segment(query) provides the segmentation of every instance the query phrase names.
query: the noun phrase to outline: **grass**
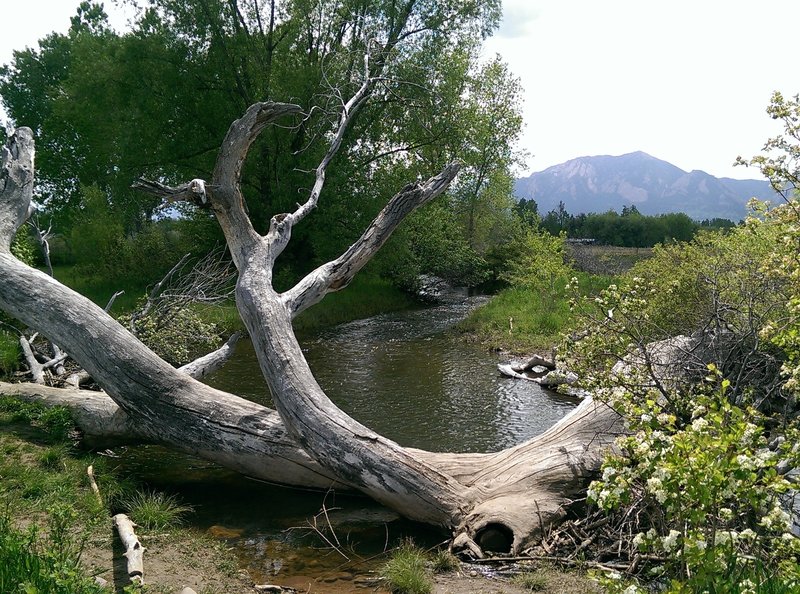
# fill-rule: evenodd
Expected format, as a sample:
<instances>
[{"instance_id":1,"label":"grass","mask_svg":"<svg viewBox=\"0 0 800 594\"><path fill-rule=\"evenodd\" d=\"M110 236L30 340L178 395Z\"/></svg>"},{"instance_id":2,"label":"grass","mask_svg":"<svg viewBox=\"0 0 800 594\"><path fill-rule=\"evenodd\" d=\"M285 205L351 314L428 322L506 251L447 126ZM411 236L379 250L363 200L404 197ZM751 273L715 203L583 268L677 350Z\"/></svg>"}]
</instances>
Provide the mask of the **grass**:
<instances>
[{"instance_id":1,"label":"grass","mask_svg":"<svg viewBox=\"0 0 800 594\"><path fill-rule=\"evenodd\" d=\"M576 269L592 274L619 275L633 267L638 262L650 258L652 254L652 248L642 248L594 245L569 244L569 249Z\"/></svg>"},{"instance_id":2,"label":"grass","mask_svg":"<svg viewBox=\"0 0 800 594\"><path fill-rule=\"evenodd\" d=\"M387 588L394 594L430 594L434 588L429 567L429 558L423 550L415 546L411 540L405 540L396 550L390 559L382 569L381 575L385 580Z\"/></svg>"},{"instance_id":3,"label":"grass","mask_svg":"<svg viewBox=\"0 0 800 594\"><path fill-rule=\"evenodd\" d=\"M300 314L293 323L296 332L303 333L317 330L353 320L366 318L381 313L406 309L416 306L418 302L395 286L389 281L373 275L358 275L347 288L328 295L319 303Z\"/></svg>"},{"instance_id":4,"label":"grass","mask_svg":"<svg viewBox=\"0 0 800 594\"><path fill-rule=\"evenodd\" d=\"M444 573L454 571L460 568L460 560L447 549L438 549L433 555L431 560L432 568L434 573Z\"/></svg>"},{"instance_id":5,"label":"grass","mask_svg":"<svg viewBox=\"0 0 800 594\"><path fill-rule=\"evenodd\" d=\"M100 574L112 579L112 566L108 560L112 550L111 514L127 510L136 523L141 523L144 538L160 539L166 526L170 528L170 538L157 546L152 555L167 555L162 571L168 571L176 563L201 567L204 578L216 584L202 590L216 593L242 591L242 580L233 553L190 528L172 528L182 523L191 509L172 496L145 489L135 492L131 483L117 468L115 459L82 451L70 442L73 434L68 412L62 408L48 409L38 404L22 403L9 398L0 398L0 594L93 594L106 591L96 587L91 576L93 572L82 564L88 558L100 563ZM147 585L142 592L177 592L180 588L171 575L164 575L162 584ZM92 463L104 502L100 504L90 488L86 470ZM146 562L146 571L154 571L154 564ZM125 508L124 501L136 503Z\"/></svg>"},{"instance_id":6,"label":"grass","mask_svg":"<svg viewBox=\"0 0 800 594\"><path fill-rule=\"evenodd\" d=\"M16 335L0 330L0 377L10 375L19 369L21 352L18 338Z\"/></svg>"},{"instance_id":7,"label":"grass","mask_svg":"<svg viewBox=\"0 0 800 594\"><path fill-rule=\"evenodd\" d=\"M486 344L490 348L497 350L507 350L519 353L548 349L558 342L561 333L567 330L572 320L569 304L569 298L564 289L566 282L562 281L557 288L555 295L546 295L521 287L511 287L500 292L485 305L471 313L458 327L460 331L471 336L473 340ZM576 273L579 283L579 291L582 296L596 293L610 284L612 277L580 273Z\"/></svg>"},{"instance_id":8,"label":"grass","mask_svg":"<svg viewBox=\"0 0 800 594\"><path fill-rule=\"evenodd\" d=\"M307 334L343 323L376 315L382 313L407 309L418 305L418 302L395 286L390 281L375 276L365 275L356 277L348 287L340 291L329 294L320 302L300 314L293 322L293 327L298 334ZM215 324L225 335L245 328L234 302L210 306L196 306L203 320Z\"/></svg>"},{"instance_id":9,"label":"grass","mask_svg":"<svg viewBox=\"0 0 800 594\"><path fill-rule=\"evenodd\" d=\"M363 274L357 276L346 289L328 295L319 303L300 314L294 321L295 331L299 333L311 332L346 322L386 312L407 309L419 304L411 296L397 288L388 280L372 274ZM115 315L133 310L148 288L144 282L131 279L116 283L100 278L89 278L79 273L71 266L59 266L54 269L55 278L64 284L87 297L99 306L104 307L111 296L120 289L126 292L115 301L112 311ZM215 323L223 333L228 334L245 328L233 301L212 306L200 305L195 306L206 322ZM0 374L3 367L3 340L0 332ZM14 338L13 361L17 360L16 338Z\"/></svg>"},{"instance_id":10,"label":"grass","mask_svg":"<svg viewBox=\"0 0 800 594\"><path fill-rule=\"evenodd\" d=\"M533 570L535 571L527 571L514 576L511 581L515 584L528 591L537 592L547 590L549 581L546 574L542 572Z\"/></svg>"},{"instance_id":11,"label":"grass","mask_svg":"<svg viewBox=\"0 0 800 594\"><path fill-rule=\"evenodd\" d=\"M9 513L0 513L0 592L28 594L99 594L107 591L95 584L92 578L84 573L80 566L80 545L74 541L70 534L57 524L51 526L46 534L41 534L34 527L24 532L13 527Z\"/></svg>"},{"instance_id":12,"label":"grass","mask_svg":"<svg viewBox=\"0 0 800 594\"><path fill-rule=\"evenodd\" d=\"M191 506L183 505L176 496L154 491L145 490L136 492L131 496L122 498L121 505L127 512L134 523L148 530L164 530L181 526L185 523L185 517L194 510Z\"/></svg>"},{"instance_id":13,"label":"grass","mask_svg":"<svg viewBox=\"0 0 800 594\"><path fill-rule=\"evenodd\" d=\"M62 265L54 267L54 278L63 284L85 296L99 306L104 308L112 295L118 291L123 290L123 294L116 299L112 308L112 314L118 314L133 310L138 300L144 296L147 290L148 283L142 279L128 278L114 282L101 277L88 277L73 266Z\"/></svg>"}]
</instances>

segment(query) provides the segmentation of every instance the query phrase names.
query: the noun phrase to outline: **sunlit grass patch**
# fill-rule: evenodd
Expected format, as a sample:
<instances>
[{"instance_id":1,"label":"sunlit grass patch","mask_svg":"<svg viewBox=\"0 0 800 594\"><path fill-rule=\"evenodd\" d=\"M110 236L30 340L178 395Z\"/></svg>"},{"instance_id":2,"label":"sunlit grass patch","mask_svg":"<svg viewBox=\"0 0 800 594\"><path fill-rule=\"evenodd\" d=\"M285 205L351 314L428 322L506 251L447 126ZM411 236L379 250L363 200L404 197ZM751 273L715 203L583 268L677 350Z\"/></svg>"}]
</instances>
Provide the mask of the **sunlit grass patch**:
<instances>
[{"instance_id":1,"label":"sunlit grass patch","mask_svg":"<svg viewBox=\"0 0 800 594\"><path fill-rule=\"evenodd\" d=\"M191 506L181 504L177 496L154 491L142 490L121 499L120 505L128 514L135 524L149 530L163 530L183 525L187 515L194 510Z\"/></svg>"},{"instance_id":2,"label":"sunlit grass patch","mask_svg":"<svg viewBox=\"0 0 800 594\"><path fill-rule=\"evenodd\" d=\"M389 561L383 567L381 573L386 582L386 587L394 594L430 594L433 589L433 584L428 567L428 558L424 551L414 545L412 541L406 539L396 550Z\"/></svg>"}]
</instances>

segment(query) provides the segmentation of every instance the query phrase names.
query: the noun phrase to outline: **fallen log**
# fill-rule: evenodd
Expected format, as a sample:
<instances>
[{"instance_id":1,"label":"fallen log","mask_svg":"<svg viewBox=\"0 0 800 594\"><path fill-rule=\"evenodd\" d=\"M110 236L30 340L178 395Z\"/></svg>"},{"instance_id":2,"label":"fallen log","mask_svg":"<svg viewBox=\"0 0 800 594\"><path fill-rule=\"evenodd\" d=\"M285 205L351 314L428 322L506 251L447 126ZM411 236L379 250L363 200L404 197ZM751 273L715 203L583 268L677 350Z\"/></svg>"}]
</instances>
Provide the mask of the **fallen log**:
<instances>
[{"instance_id":1,"label":"fallen log","mask_svg":"<svg viewBox=\"0 0 800 594\"><path fill-rule=\"evenodd\" d=\"M299 106L258 102L232 124L220 150L207 197L220 224L239 273L236 289L237 306L254 345L261 370L269 385L278 412L202 384L162 361L100 308L43 273L24 265L10 253L11 237L29 215L33 184L33 133L22 127L9 137L0 168L0 308L48 336L73 356L107 392L118 408L106 407L102 414L149 442L168 444L245 474L285 484L323 488L344 486L357 489L408 518L437 526L480 544L488 534L495 552L517 552L565 515L565 507L584 490L600 466L604 451L625 428L612 408L588 398L547 432L519 446L489 454L432 453L404 447L360 424L333 404L314 378L292 328L292 319L333 291L344 288L367 263L407 215L444 192L459 170L451 165L429 179L404 186L386 205L354 244L338 258L316 268L283 294L272 287L272 267L291 239L291 230L314 209L324 181L326 165L332 160L369 83L350 101L329 151L319 168L311 197L294 212L275 215L265 236L256 232L248 216L240 187L241 166L251 145L266 125L280 117L301 112Z\"/></svg>"},{"instance_id":2,"label":"fallen log","mask_svg":"<svg viewBox=\"0 0 800 594\"><path fill-rule=\"evenodd\" d=\"M127 569L128 575L132 583L142 585L144 584L143 571L143 554L145 550L134 531L135 525L125 514L118 514L113 517L113 522L118 532L120 539L125 547L125 551L124 555L127 560Z\"/></svg>"}]
</instances>

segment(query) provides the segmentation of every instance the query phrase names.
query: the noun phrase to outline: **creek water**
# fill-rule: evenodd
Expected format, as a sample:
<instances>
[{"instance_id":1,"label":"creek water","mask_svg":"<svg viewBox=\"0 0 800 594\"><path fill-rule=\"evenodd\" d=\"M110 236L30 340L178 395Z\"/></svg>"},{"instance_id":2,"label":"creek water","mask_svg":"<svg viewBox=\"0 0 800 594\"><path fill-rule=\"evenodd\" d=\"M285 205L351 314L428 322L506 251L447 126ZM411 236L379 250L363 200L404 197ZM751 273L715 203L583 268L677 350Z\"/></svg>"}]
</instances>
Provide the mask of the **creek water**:
<instances>
[{"instance_id":1,"label":"creek water","mask_svg":"<svg viewBox=\"0 0 800 594\"><path fill-rule=\"evenodd\" d=\"M345 324L299 340L319 384L337 405L360 422L403 445L437 451L482 452L509 447L544 431L576 405L576 400L544 390L538 384L501 377L497 371L498 357L479 346L467 344L451 329L484 299L474 296L444 305L382 315ZM447 537L403 520L389 510L358 496L292 490L251 481L209 464L156 448L128 448L119 462L141 480L177 494L196 509L191 521L196 527L228 543L257 583L279 583L314 592L350 592L380 563L380 553L408 534L421 544L433 545ZM239 345L236 358L207 381L214 386L270 406L270 393L260 374L250 342ZM325 538L336 543L340 553L330 547Z\"/></svg>"}]
</instances>

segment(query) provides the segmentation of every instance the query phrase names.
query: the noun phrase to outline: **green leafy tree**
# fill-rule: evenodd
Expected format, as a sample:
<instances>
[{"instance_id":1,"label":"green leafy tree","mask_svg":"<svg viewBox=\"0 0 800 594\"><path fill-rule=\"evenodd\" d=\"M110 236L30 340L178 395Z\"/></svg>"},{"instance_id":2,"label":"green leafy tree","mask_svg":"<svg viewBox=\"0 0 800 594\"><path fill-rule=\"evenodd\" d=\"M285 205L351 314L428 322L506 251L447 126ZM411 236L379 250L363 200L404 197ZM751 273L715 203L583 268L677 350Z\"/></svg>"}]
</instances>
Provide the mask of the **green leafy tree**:
<instances>
[{"instance_id":1,"label":"green leafy tree","mask_svg":"<svg viewBox=\"0 0 800 594\"><path fill-rule=\"evenodd\" d=\"M513 285L523 287L555 298L560 286L564 286L572 270L565 261L565 243L566 237L565 233L555 236L543 230L526 229L524 233L515 246L516 256L512 257L508 263L508 267L500 277Z\"/></svg>"},{"instance_id":2,"label":"green leafy tree","mask_svg":"<svg viewBox=\"0 0 800 594\"><path fill-rule=\"evenodd\" d=\"M298 200L297 188L309 188L325 142L318 142L332 128L338 103L358 86L367 40L372 39L372 71L383 74L348 134L326 184L328 197L297 233L282 263L289 275L307 269L353 240L357 230L378 211L392 182L427 175L452 159L464 161L472 223L462 231L481 249L503 236L502 225L507 223L510 191L507 156L518 132L517 84L497 60L484 67L476 67L480 41L496 27L499 17L499 1L413 0L403 3L354 0L293 1L215 0L152 0L140 3L143 10L132 31L121 36L110 31L99 5L83 3L67 35L50 34L37 48L20 52L0 73L0 94L13 121L34 127L39 137L41 198L57 218L56 227L65 232L78 221L85 197L79 188L95 185L108 195L126 236L134 236L151 224L157 203L129 190L138 175L168 181L210 176L214 150L229 124L252 102L267 99L290 99L309 107L306 117L285 128L269 129L258 141L245 165L244 194L256 228L263 232L273 214L291 209ZM184 216L208 217L189 209Z\"/></svg>"}]
</instances>

